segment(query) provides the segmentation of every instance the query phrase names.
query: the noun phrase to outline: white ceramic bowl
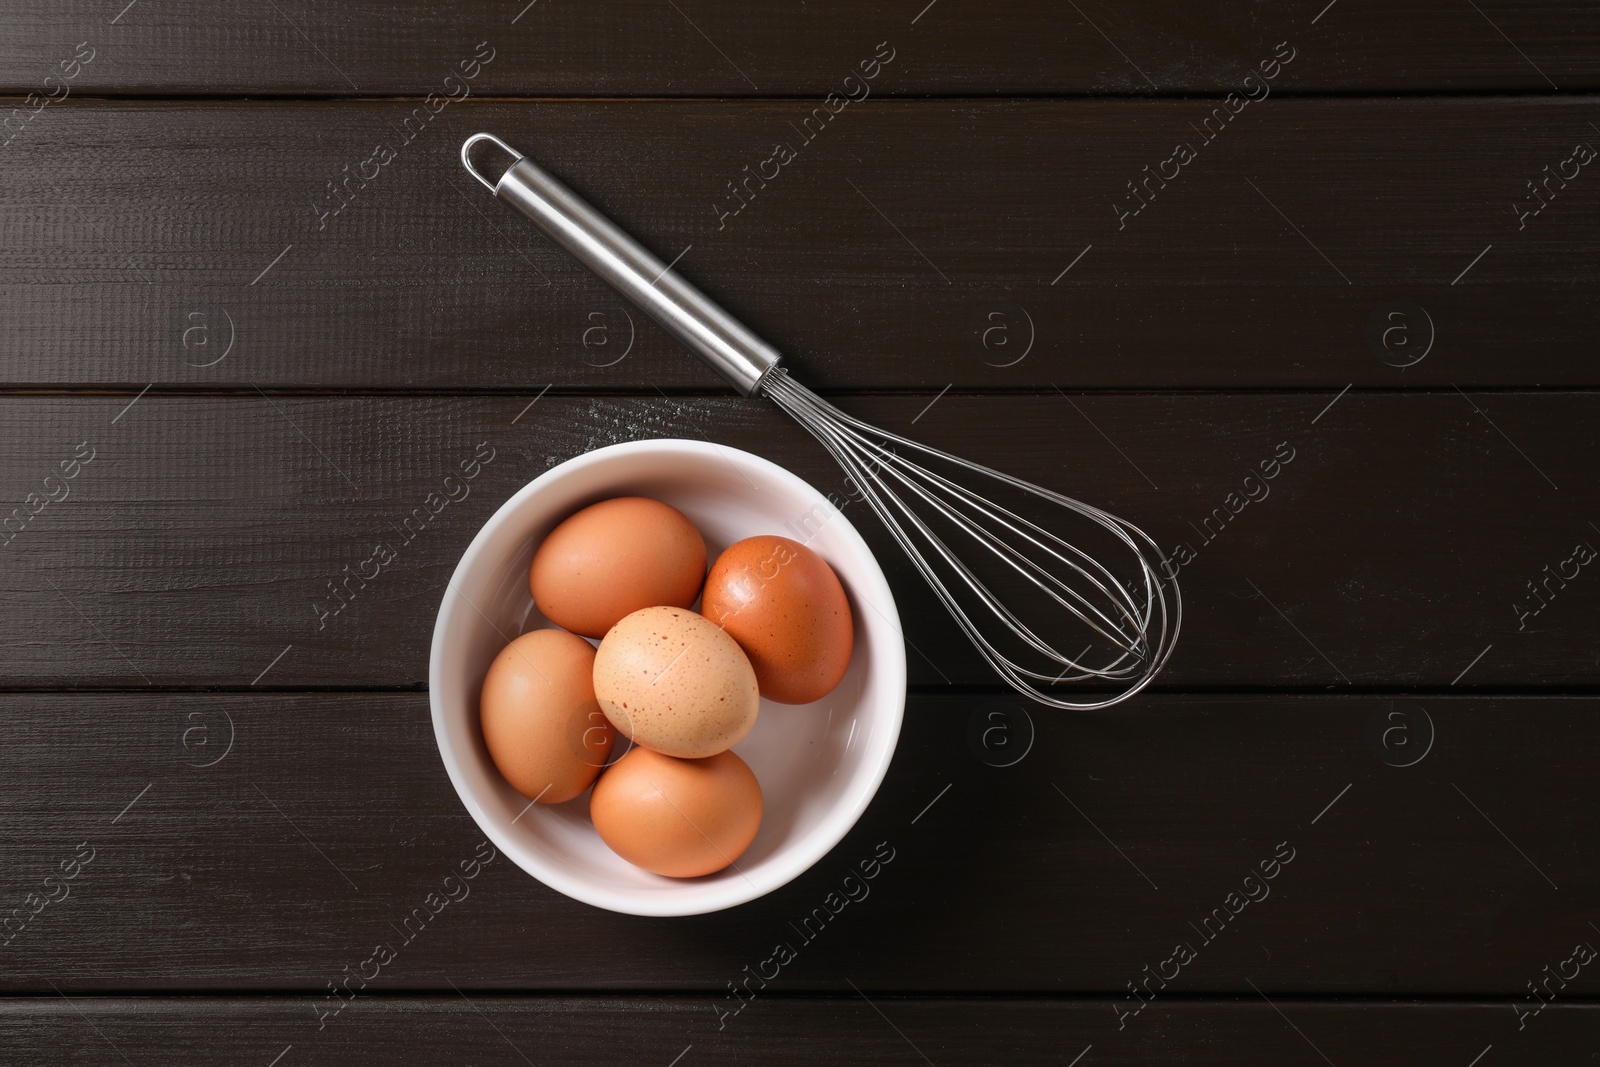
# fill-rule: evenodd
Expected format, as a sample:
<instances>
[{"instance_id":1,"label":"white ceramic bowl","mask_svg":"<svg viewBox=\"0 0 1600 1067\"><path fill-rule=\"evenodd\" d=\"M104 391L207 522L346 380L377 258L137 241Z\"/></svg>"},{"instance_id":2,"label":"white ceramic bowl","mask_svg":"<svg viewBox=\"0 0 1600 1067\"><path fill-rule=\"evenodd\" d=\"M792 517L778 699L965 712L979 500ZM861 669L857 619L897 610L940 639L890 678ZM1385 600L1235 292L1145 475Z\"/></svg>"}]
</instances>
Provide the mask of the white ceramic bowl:
<instances>
[{"instance_id":1,"label":"white ceramic bowl","mask_svg":"<svg viewBox=\"0 0 1600 1067\"><path fill-rule=\"evenodd\" d=\"M452 782L473 818L498 849L541 882L574 898L608 910L641 915L690 915L727 908L764 895L803 873L838 843L862 814L883 779L897 742L903 716L906 676L903 636L891 591L871 552L848 520L803 479L759 457L725 446L686 440L646 440L604 447L560 464L521 489L492 516L469 546L444 594L435 629L430 662L430 700L437 743ZM758 835L734 868L687 881L662 877L634 867L609 850L588 818L588 793L563 805L532 805L503 780L489 758L479 726L479 693L488 665L507 642L522 632L550 625L533 606L526 578L535 547L557 523L583 506L618 495L642 495L665 501L688 515L705 537L711 559L734 541L757 534L777 534L804 541L833 567L850 598L856 627L853 659L841 684L823 700L801 707L762 701L755 728L733 749L751 766L761 785L765 810Z\"/></svg>"}]
</instances>

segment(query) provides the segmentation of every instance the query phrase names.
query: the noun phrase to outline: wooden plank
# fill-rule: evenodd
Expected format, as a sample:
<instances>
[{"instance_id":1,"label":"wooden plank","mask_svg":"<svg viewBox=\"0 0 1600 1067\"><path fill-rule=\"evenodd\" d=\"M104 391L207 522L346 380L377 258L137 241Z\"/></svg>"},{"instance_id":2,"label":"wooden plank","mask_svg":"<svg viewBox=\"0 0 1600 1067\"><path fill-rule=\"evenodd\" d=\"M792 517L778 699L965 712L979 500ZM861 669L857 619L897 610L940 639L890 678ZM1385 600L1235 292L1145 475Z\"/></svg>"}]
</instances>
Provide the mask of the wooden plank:
<instances>
[{"instance_id":1,"label":"wooden plank","mask_svg":"<svg viewBox=\"0 0 1600 1067\"><path fill-rule=\"evenodd\" d=\"M425 683L427 649L441 592L470 538L503 501L547 467L596 447L628 439L702 436L774 459L837 500L879 553L905 621L913 683L987 684L995 680L872 517L849 500L843 476L817 444L769 404L722 397L583 398L531 391L521 396L487 398L43 397L0 399L0 490L9 522L0 590L10 610L0 614L0 685L249 685L271 666L270 685L413 686ZM1183 635L1163 685L1314 687L1594 685L1600 678L1600 589L1575 546L1600 543L1584 486L1594 481L1600 398L1596 393L1329 393L1006 397L951 394L847 399L846 410L937 446L1093 502L1144 525L1169 553L1187 599ZM480 446L493 454L460 501L443 506L419 534L399 527ZM365 586L328 589L389 541L396 558ZM67 481L58 472L92 450L94 458Z\"/></svg>"},{"instance_id":2,"label":"wooden plank","mask_svg":"<svg viewBox=\"0 0 1600 1067\"><path fill-rule=\"evenodd\" d=\"M835 91L885 39L900 53L879 86L886 93L1134 93L1232 90L1286 39L1308 57L1287 80L1301 90L1421 91L1593 89L1600 81L1600 16L1579 0L1496 0L1478 10L1443 0L1417 0L1398 9L1307 0L1261 8L1222 3L1086 0L1069 7L1038 0L996 7L925 0L895 3L748 6L733 0L694 0L674 6L638 0L578 5L509 0L457 3L352 1L333 9L304 0L229 8L188 0L157 4L35 1L13 5L0 55L0 84L12 92L44 91L43 79L87 41L95 58L67 84L74 92L413 94L449 91L442 79L486 45L494 59L470 83L482 94L811 95Z\"/></svg>"},{"instance_id":3,"label":"wooden plank","mask_svg":"<svg viewBox=\"0 0 1600 1067\"><path fill-rule=\"evenodd\" d=\"M1588 1051L1596 1005L1554 1003L1535 1030L1506 1034L1507 1012L1501 1003L1415 1004L1211 1002L1174 1004L1139 1030L1108 1034L1106 1002L879 997L846 999L775 999L718 1033L701 1004L674 998L631 998L460 996L384 998L360 1003L319 1033L304 1001L273 998L54 998L3 1002L0 1025L6 1046L40 1067L105 1061L122 1050L143 1060L192 1064L290 1065L443 1062L508 1064L557 1062L574 1065L747 1063L856 1065L1037 1063L1135 1065L1271 1065L1349 1062L1417 1067L1459 1067L1490 1047L1496 1064L1541 1065Z\"/></svg>"},{"instance_id":4,"label":"wooden plank","mask_svg":"<svg viewBox=\"0 0 1600 1067\"><path fill-rule=\"evenodd\" d=\"M480 851L481 836L449 786L423 694L7 694L1 719L4 907L28 910L27 893L60 896L46 881L82 844L93 859L65 886L66 897L43 907L5 944L0 989L46 994L266 990L305 994L295 1008L308 1022L328 984L365 968L374 997L414 990L695 991L695 1014L737 1009L727 983L744 981L746 966L769 977L768 993L879 991L1099 994L1125 1011L1126 1031L1156 1030L1178 1000L1201 995L1468 995L1498 999L1484 1042L1516 1037L1514 1004L1534 1008L1526 984L1600 937L1590 925L1600 839L1591 754L1600 740L1596 698L1149 695L1106 715L1055 715L982 694L912 694L897 754L881 790L859 824L829 856L795 882L753 903L701 918L645 919L603 912L555 893L490 855L474 881L451 887L442 880ZM436 889L454 894L425 925L399 927ZM1095 1006L1098 1033L1112 1040L1118 1017L1108 1005ZM1592 966L1558 997L1594 995ZM874 879L844 880L869 857L884 855ZM374 976L364 963L384 944L393 958ZM816 919L841 886L855 897ZM774 973L775 945L795 954Z\"/></svg>"},{"instance_id":5,"label":"wooden plank","mask_svg":"<svg viewBox=\"0 0 1600 1067\"><path fill-rule=\"evenodd\" d=\"M470 102L413 118L414 102L58 105L45 111L4 151L6 243L0 274L8 327L0 338L0 381L16 385L516 389L547 384L593 390L715 389L723 384L462 173L456 148L472 130L493 129L531 150L687 274L783 349L808 381L830 388L1147 388L1595 386L1600 300L1593 250L1600 241L1599 180L1575 161L1574 146L1600 144L1582 99L1293 99L1271 95L1224 122L1214 101L865 101L803 137L806 101ZM756 176L780 139L797 152L764 189ZM1172 162L1177 142L1199 153L1185 167ZM736 216L735 180L755 195Z\"/></svg>"}]
</instances>

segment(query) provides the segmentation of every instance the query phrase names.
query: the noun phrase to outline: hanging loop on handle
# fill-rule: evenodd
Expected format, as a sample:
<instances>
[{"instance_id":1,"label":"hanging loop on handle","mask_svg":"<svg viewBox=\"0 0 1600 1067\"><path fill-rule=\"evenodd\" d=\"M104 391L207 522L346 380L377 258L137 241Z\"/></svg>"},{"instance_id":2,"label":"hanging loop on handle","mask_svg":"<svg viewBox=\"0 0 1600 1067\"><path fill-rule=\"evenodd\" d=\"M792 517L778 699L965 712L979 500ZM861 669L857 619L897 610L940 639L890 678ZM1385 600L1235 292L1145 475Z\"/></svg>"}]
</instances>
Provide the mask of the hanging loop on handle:
<instances>
[{"instance_id":1,"label":"hanging loop on handle","mask_svg":"<svg viewBox=\"0 0 1600 1067\"><path fill-rule=\"evenodd\" d=\"M460 158L463 166L471 176L492 193L496 192L496 186L482 175L476 168L471 159L471 149L480 142L488 142L496 146L512 157L513 163L521 159L521 154L494 135L485 132L481 132L468 137L463 143L460 150Z\"/></svg>"},{"instance_id":2,"label":"hanging loop on handle","mask_svg":"<svg viewBox=\"0 0 1600 1067\"><path fill-rule=\"evenodd\" d=\"M685 345L745 396L758 394L763 378L780 360L779 352L671 268L693 245L687 247L669 264L662 261L585 200L521 153L488 133L469 136L460 149L464 168L495 195L532 221L546 236L573 255ZM469 157L470 149L482 140L493 143L516 159L494 184L481 175Z\"/></svg>"}]
</instances>

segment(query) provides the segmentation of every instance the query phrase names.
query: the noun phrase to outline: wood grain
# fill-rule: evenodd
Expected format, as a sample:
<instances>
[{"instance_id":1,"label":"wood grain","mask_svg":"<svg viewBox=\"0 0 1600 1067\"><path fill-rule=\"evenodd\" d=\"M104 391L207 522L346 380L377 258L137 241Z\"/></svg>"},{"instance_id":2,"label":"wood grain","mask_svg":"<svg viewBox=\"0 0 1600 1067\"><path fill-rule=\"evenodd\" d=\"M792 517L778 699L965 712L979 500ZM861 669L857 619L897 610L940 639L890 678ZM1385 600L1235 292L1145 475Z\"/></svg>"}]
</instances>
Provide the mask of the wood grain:
<instances>
[{"instance_id":1,"label":"wood grain","mask_svg":"<svg viewBox=\"0 0 1600 1067\"><path fill-rule=\"evenodd\" d=\"M134 4L30 1L12 6L0 55L0 87L30 92L86 39L97 56L71 84L77 92L252 93L415 95L444 90L440 81L485 41L496 56L473 82L480 93L555 95L616 94L733 96L834 91L880 41L890 40L901 54L880 90L887 93L1140 93L1231 90L1286 38L1314 57L1293 73L1292 86L1306 91L1592 90L1600 81L1594 43L1600 36L1600 15L1579 0L1496 0L1478 10L1446 0L1417 0L1400 8L1311 0L1269 5L1090 0L1067 6L1036 0L995 7L947 0L752 6L732 0L693 0L672 5L642 0L581 4L503 0L455 3L353 0L334 9L302 0L224 8L198 0Z\"/></svg>"},{"instance_id":2,"label":"wood grain","mask_svg":"<svg viewBox=\"0 0 1600 1067\"><path fill-rule=\"evenodd\" d=\"M838 1064L842 1065L1048 1063L1102 1064L1269 1065L1332 1062L1391 1067L1460 1067L1491 1044L1495 1063L1537 1067L1588 1051L1596 1005L1555 1003L1527 1033L1506 1033L1510 1014L1500 1002L1455 1004L1288 1002L1176 1003L1137 1031L1107 1033L1107 1002L887 997L771 1000L719 1033L701 1004L674 998L512 998L447 995L359 1000L338 1023L319 1032L306 1002L287 998L52 998L0 1001L0 1032L6 1045L41 1067L109 1061L121 1050L142 1062L267 1065L277 1055L283 1064L374 1065L411 1063L611 1065L620 1062L651 1064Z\"/></svg>"},{"instance_id":3,"label":"wood grain","mask_svg":"<svg viewBox=\"0 0 1600 1067\"><path fill-rule=\"evenodd\" d=\"M8 187L0 286L9 326L0 337L0 382L18 386L314 387L449 390L558 386L588 391L720 388L723 383L462 173L456 150L468 133L489 128L524 146L663 256L787 353L802 379L829 389L1259 388L1596 386L1600 177L1573 161L1574 145L1600 143L1583 99L1293 99L1270 95L1223 124L1216 101L866 101L804 138L805 100L456 103L432 118L414 102L66 104L46 108L0 156ZM741 210L728 187L771 159L776 139L798 152ZM1201 146L1185 167L1172 162L1175 142Z\"/></svg>"},{"instance_id":4,"label":"wood grain","mask_svg":"<svg viewBox=\"0 0 1600 1067\"><path fill-rule=\"evenodd\" d=\"M1575 1062L1592 1052L1600 989L1589 967L1545 1004L1530 991L1600 937L1600 806L1595 805L1600 579L1595 577L1600 213L1595 210L1600 7L1572 0L1005 3L674 0L208 4L195 0L25 0L8 8L0 53L0 648L0 1060L44 1064L742 1063L1419 1064L1465 1067ZM456 148L484 128L528 150L785 352L794 374L858 416L1124 514L1150 530L1182 572L1185 630L1160 687L1105 715L1051 714L1006 695L859 502L845 506L887 568L905 626L912 686L896 761L865 816L828 858L768 897L717 915L654 921L591 909L545 888L498 854L420 931L414 911L486 845L441 767L424 691L432 619L457 558L494 509L540 471L606 443L661 436L709 439L775 459L842 503L846 483L817 445L768 404L745 402L463 174ZM329 590L473 457L482 471L337 612ZM862 856L888 851L870 893L803 935ZM799 950L747 1005L732 992L782 941ZM365 968L380 943L393 957L348 1006L332 985Z\"/></svg>"},{"instance_id":5,"label":"wood grain","mask_svg":"<svg viewBox=\"0 0 1600 1067\"><path fill-rule=\"evenodd\" d=\"M46 906L3 946L7 993L269 990L305 993L304 1012L385 943L394 957L370 983L373 997L411 990L694 991L707 1021L738 1006L727 989L789 942L797 957L769 976L772 995L816 991L1096 994L1137 1010L1127 986L1160 969L1172 980L1125 1027L1138 1032L1183 998L1219 994L1436 995L1496 997L1500 1021L1477 1044L1513 1037L1526 984L1600 936L1589 926L1600 848L1591 764L1600 724L1595 697L1144 696L1107 715L1031 714L1034 743L1017 758L986 731L999 722L1018 747L1027 729L1017 701L980 694L913 694L890 773L858 826L816 867L764 898L717 915L651 920L602 911L555 894L497 855L425 925L400 927L483 841L443 772L424 694L261 694L10 694L4 698L3 908L19 908L82 842L95 852L61 901ZM857 897L826 922L800 925L842 885ZM872 855L887 855L874 880L851 887L842 880ZM1593 996L1596 978L1586 970L1560 996ZM1196 955L1173 976L1174 945L1183 943ZM1117 1012L1097 1006L1106 1039L1117 1031Z\"/></svg>"},{"instance_id":6,"label":"wood grain","mask_svg":"<svg viewBox=\"0 0 1600 1067\"><path fill-rule=\"evenodd\" d=\"M190 397L12 398L0 402L1 489L10 521L0 582L5 686L249 685L271 665L265 685L407 686L425 683L427 646L443 588L470 539L500 504L546 468L600 445L652 437L706 438L768 457L805 477L864 532L887 572L904 621L914 684L991 684L994 679L871 516L849 501L843 477L819 446L769 404L722 397L585 398L524 396L405 398ZM964 456L1091 501L1146 526L1178 566L1186 603L1185 632L1161 684L1170 687L1588 686L1600 681L1600 583L1574 550L1600 541L1584 487L1594 483L1600 395L1584 392L1470 394L1454 391L1411 393L1223 394L873 397L843 400L846 410ZM494 454L461 501L446 505L416 534L400 525L482 447ZM331 618L330 584L361 568L378 542L397 541L397 558ZM96 455L67 482L56 471L86 447Z\"/></svg>"}]
</instances>

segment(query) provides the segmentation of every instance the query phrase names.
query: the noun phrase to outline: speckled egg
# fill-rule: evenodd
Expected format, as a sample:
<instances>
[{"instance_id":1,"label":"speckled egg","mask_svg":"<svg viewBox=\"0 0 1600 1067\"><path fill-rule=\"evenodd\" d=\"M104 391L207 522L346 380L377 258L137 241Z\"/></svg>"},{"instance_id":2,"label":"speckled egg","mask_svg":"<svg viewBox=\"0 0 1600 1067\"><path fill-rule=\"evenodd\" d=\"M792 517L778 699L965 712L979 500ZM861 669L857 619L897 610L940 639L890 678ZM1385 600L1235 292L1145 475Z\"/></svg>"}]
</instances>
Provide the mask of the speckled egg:
<instances>
[{"instance_id":1,"label":"speckled egg","mask_svg":"<svg viewBox=\"0 0 1600 1067\"><path fill-rule=\"evenodd\" d=\"M734 639L709 620L687 609L657 606L633 612L617 623L602 640L593 665L594 690L602 712L617 729L638 744L668 756L701 759L724 751L742 739L754 725L759 707L759 689L750 661Z\"/></svg>"}]
</instances>

